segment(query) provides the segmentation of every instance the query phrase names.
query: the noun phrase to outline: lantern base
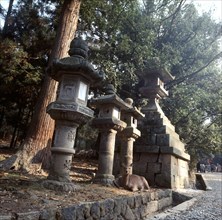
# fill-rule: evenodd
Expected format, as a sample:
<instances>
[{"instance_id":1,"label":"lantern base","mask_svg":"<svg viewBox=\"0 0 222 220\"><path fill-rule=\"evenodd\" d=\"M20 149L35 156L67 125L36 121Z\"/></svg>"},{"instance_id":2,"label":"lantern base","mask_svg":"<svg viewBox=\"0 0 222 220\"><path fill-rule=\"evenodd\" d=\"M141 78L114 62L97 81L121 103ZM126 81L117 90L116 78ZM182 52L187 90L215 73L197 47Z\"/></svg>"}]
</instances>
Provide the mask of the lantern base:
<instances>
[{"instance_id":1,"label":"lantern base","mask_svg":"<svg viewBox=\"0 0 222 220\"><path fill-rule=\"evenodd\" d=\"M98 174L100 175L96 175L95 180L94 178L93 183L96 183L101 184L107 186L113 186L113 182L115 178L113 175L103 174Z\"/></svg>"},{"instance_id":2,"label":"lantern base","mask_svg":"<svg viewBox=\"0 0 222 220\"><path fill-rule=\"evenodd\" d=\"M62 182L54 180L44 180L42 183L43 187L51 190L63 192L73 192L78 190L82 188L80 186L70 182Z\"/></svg>"}]
</instances>

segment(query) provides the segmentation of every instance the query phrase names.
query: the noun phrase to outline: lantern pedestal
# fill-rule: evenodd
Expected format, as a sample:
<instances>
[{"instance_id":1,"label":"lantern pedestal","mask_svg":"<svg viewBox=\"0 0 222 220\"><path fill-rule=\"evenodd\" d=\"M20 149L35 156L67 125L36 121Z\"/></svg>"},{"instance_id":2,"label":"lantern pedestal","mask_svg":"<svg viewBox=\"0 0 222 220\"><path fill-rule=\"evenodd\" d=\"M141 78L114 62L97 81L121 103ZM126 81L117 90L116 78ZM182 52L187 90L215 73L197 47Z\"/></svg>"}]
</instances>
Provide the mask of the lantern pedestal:
<instances>
[{"instance_id":1,"label":"lantern pedestal","mask_svg":"<svg viewBox=\"0 0 222 220\"><path fill-rule=\"evenodd\" d=\"M101 129L101 127L100 126L101 138L99 153L98 171L93 181L95 183L100 183L104 185L112 185L113 179L114 181L114 176L112 175L113 161L114 153L115 139L117 131L111 128L109 128ZM95 122L94 121L95 124L94 125L97 123Z\"/></svg>"}]
</instances>

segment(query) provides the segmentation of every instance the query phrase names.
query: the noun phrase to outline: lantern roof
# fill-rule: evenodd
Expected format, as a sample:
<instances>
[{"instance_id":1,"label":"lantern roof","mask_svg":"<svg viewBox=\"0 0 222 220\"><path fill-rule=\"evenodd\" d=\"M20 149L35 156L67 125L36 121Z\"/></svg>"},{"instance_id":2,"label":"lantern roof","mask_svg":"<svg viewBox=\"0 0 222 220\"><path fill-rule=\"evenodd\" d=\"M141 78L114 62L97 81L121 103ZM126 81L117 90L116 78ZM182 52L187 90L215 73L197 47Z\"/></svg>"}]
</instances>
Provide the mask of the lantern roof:
<instances>
[{"instance_id":1,"label":"lantern roof","mask_svg":"<svg viewBox=\"0 0 222 220\"><path fill-rule=\"evenodd\" d=\"M88 57L88 53L89 49L88 46L85 41L84 41L80 38L76 38L74 39L73 39L70 45L70 49L68 53L69 53L70 57L66 57L61 59L57 59L53 62L51 71L50 76L57 81L58 81L65 72L72 73L76 75L80 75L87 79L92 83L96 82L101 81L104 79L104 73L97 71L93 66L87 59Z\"/></svg>"},{"instance_id":2,"label":"lantern roof","mask_svg":"<svg viewBox=\"0 0 222 220\"><path fill-rule=\"evenodd\" d=\"M164 65L163 65L158 57L154 57L145 61L144 62L144 67L140 70L139 74L146 78L153 77L158 77L165 83L170 81L174 79L175 77L171 75L171 74Z\"/></svg>"},{"instance_id":3,"label":"lantern roof","mask_svg":"<svg viewBox=\"0 0 222 220\"><path fill-rule=\"evenodd\" d=\"M124 109L128 109L132 106L124 101L116 94L114 90L114 86L112 84L108 84L106 87L105 95L100 96L95 98L92 98L90 101L90 106L95 107L100 107L102 106L111 104L115 106L120 108L121 110Z\"/></svg>"},{"instance_id":4,"label":"lantern roof","mask_svg":"<svg viewBox=\"0 0 222 220\"><path fill-rule=\"evenodd\" d=\"M133 117L137 119L145 117L145 116L141 111L140 112L138 108L133 106L133 99L129 98L127 98L126 97L125 102L131 106L127 109L124 109L123 112L124 113L132 115Z\"/></svg>"}]
</instances>

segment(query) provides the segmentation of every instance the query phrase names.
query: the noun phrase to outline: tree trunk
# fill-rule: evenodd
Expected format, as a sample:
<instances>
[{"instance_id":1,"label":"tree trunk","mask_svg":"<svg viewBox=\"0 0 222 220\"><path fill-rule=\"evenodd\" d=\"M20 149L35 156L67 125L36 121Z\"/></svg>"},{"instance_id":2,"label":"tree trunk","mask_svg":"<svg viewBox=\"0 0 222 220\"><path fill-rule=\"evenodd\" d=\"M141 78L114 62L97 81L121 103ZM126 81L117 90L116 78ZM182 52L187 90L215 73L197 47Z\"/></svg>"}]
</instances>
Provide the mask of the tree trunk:
<instances>
[{"instance_id":1,"label":"tree trunk","mask_svg":"<svg viewBox=\"0 0 222 220\"><path fill-rule=\"evenodd\" d=\"M16 118L16 122L14 126L13 134L11 139L10 146L8 147L13 148L14 148L16 143L17 137L18 135L19 123L21 120L22 110L20 105L19 110L19 111Z\"/></svg>"},{"instance_id":2,"label":"tree trunk","mask_svg":"<svg viewBox=\"0 0 222 220\"><path fill-rule=\"evenodd\" d=\"M9 3L8 9L5 19L5 21L2 34L4 38L5 37L6 37L8 33L8 28L10 25L10 18L12 10L14 0L10 0Z\"/></svg>"},{"instance_id":3,"label":"tree trunk","mask_svg":"<svg viewBox=\"0 0 222 220\"><path fill-rule=\"evenodd\" d=\"M36 166L37 169L46 167L49 163L50 157L50 150L54 128L54 122L46 112L47 105L55 100L57 86L57 82L50 78L50 77L46 72L46 74L36 107L35 106L35 111L31 121L30 126L25 139L21 147L18 152L6 161L2 165L4 169L24 169L29 172L35 172ZM64 0L63 6L61 14L60 21L54 45L50 57L47 69L51 66L54 59L57 58L61 58L67 56L70 43L74 36L77 26L81 1L82 0Z\"/></svg>"}]
</instances>

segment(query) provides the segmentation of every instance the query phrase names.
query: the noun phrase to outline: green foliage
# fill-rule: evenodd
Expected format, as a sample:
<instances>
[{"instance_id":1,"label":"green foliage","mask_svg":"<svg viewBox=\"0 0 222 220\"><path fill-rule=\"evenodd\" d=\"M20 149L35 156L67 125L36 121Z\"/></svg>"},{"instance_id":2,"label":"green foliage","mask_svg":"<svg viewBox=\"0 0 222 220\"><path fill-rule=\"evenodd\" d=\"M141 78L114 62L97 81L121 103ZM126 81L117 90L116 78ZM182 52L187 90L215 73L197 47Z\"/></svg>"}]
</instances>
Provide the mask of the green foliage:
<instances>
[{"instance_id":1,"label":"green foliage","mask_svg":"<svg viewBox=\"0 0 222 220\"><path fill-rule=\"evenodd\" d=\"M0 50L2 51L0 55L0 100L1 112L4 113L4 118L2 115L0 125L2 125L1 130L4 132L7 126L9 130L15 127L19 122L19 126L22 130L26 129L28 120L30 116L30 112L34 107L39 89L41 78L42 71L41 71L40 67L35 67L29 62L28 55L23 49L23 48L12 41L8 39L6 39L0 42ZM6 122L6 126L3 126L3 119L5 118ZM20 113L23 112L23 115Z\"/></svg>"}]
</instances>

